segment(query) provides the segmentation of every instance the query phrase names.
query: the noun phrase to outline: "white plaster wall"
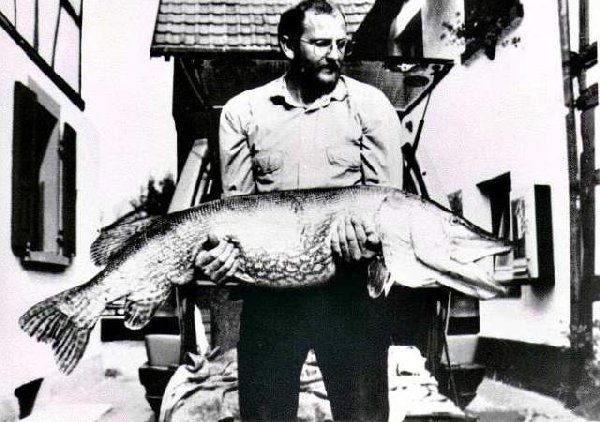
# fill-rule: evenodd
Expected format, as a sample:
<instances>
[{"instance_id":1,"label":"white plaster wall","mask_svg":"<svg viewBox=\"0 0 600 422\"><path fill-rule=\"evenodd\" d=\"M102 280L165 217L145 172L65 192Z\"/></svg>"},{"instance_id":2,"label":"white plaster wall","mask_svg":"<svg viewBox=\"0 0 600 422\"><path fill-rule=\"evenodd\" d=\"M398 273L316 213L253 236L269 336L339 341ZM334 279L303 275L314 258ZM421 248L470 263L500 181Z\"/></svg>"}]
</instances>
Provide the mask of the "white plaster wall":
<instances>
[{"instance_id":1,"label":"white plaster wall","mask_svg":"<svg viewBox=\"0 0 600 422\"><path fill-rule=\"evenodd\" d=\"M150 177L161 179L169 172L175 177L177 173L176 134L172 113L173 60L168 62L161 58L150 58L150 47L159 0L134 0L125 2L117 0L92 0L84 3L83 58L82 91L87 104L86 114L95 127L100 128L99 172L100 178L99 194L103 225L109 224L116 218L131 209L129 201L139 196L141 188L145 187Z\"/></svg>"},{"instance_id":2,"label":"white plaster wall","mask_svg":"<svg viewBox=\"0 0 600 422\"><path fill-rule=\"evenodd\" d=\"M0 168L0 195L3 204L0 208L0 301L0 331L3 341L0 351L0 394L10 392L21 384L56 370L50 347L37 342L22 332L17 325L18 317L35 303L71 286L87 281L96 271L89 260L87 252L98 224L98 216L96 200L97 182L97 134L83 115L49 79L38 68L4 31L0 30L0 49L9 59L0 61L0 154L3 164ZM16 80L28 85L31 80L60 105L60 124L67 122L77 131L77 191L77 254L72 264L65 272L55 274L36 271L25 271L11 249L11 203L13 111L14 85ZM98 353L99 341L98 330L94 330L85 359Z\"/></svg>"},{"instance_id":3,"label":"white plaster wall","mask_svg":"<svg viewBox=\"0 0 600 422\"><path fill-rule=\"evenodd\" d=\"M498 47L495 60L481 56L467 65L457 64L434 92L428 110L420 147L434 165L440 188L431 193L444 203L446 194L462 189L465 215L476 223L491 229L490 209L475 185L480 182L510 171L513 190L538 184L551 184L556 276L556 285L549 293L536 293L529 287L523 287L521 299L506 299L483 302L481 308L481 335L541 344L567 345L569 313L569 220L565 117L567 111L563 104L562 78L557 3L540 0L522 0L525 12L522 24L511 36L521 36L518 46Z\"/></svg>"}]
</instances>

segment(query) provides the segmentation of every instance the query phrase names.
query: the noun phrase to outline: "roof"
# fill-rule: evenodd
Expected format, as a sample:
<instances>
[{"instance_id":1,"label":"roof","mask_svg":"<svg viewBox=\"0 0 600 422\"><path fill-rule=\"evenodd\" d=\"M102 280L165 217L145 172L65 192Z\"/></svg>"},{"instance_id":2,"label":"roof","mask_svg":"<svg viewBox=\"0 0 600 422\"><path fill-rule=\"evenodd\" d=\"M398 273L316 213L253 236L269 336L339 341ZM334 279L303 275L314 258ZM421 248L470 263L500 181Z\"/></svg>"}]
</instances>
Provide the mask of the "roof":
<instances>
[{"instance_id":1,"label":"roof","mask_svg":"<svg viewBox=\"0 0 600 422\"><path fill-rule=\"evenodd\" d=\"M299 0L160 0L155 28L151 48L151 55L156 56L192 52L218 53L229 52L264 52L269 53L278 52L277 27L281 13ZM349 34L356 32L364 18L374 5L375 0L336 0L345 15Z\"/></svg>"}]
</instances>

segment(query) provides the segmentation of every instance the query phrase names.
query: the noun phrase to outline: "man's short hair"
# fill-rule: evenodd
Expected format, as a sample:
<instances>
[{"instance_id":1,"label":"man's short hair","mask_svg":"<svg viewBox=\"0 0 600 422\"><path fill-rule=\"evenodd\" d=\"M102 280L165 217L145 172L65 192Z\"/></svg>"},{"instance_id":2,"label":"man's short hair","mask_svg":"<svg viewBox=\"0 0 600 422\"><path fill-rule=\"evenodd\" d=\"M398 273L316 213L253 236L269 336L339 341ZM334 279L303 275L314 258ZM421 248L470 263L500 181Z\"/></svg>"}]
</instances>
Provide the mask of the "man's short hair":
<instances>
[{"instance_id":1,"label":"man's short hair","mask_svg":"<svg viewBox=\"0 0 600 422\"><path fill-rule=\"evenodd\" d=\"M320 14L335 15L339 13L345 21L345 17L341 9L334 2L327 0L304 0L282 13L278 27L278 38L281 42L286 35L290 40L295 41L299 40L304 30L304 20L307 11L311 11L316 14Z\"/></svg>"}]
</instances>

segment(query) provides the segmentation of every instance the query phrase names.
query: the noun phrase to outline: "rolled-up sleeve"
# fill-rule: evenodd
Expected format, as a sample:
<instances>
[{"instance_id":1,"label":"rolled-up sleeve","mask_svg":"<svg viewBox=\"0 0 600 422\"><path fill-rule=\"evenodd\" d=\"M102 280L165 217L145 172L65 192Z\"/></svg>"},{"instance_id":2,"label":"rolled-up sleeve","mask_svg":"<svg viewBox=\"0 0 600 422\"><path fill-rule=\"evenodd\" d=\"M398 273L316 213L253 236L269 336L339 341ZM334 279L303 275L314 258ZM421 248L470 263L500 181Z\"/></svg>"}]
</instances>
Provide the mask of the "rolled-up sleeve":
<instances>
[{"instance_id":1,"label":"rolled-up sleeve","mask_svg":"<svg viewBox=\"0 0 600 422\"><path fill-rule=\"evenodd\" d=\"M402 189L403 177L403 161L401 149L402 143L400 121L393 106L381 91L373 89L366 98L370 99L361 104L363 109L360 113L363 127L362 158L363 174L364 180L367 185L379 184Z\"/></svg>"},{"instance_id":2,"label":"rolled-up sleeve","mask_svg":"<svg viewBox=\"0 0 600 422\"><path fill-rule=\"evenodd\" d=\"M252 169L252 159L247 137L246 133L247 121L249 115L242 98L236 97L225 105L222 110L220 118L219 135L219 146L221 179L224 197L238 195L254 193L255 185Z\"/></svg>"}]
</instances>

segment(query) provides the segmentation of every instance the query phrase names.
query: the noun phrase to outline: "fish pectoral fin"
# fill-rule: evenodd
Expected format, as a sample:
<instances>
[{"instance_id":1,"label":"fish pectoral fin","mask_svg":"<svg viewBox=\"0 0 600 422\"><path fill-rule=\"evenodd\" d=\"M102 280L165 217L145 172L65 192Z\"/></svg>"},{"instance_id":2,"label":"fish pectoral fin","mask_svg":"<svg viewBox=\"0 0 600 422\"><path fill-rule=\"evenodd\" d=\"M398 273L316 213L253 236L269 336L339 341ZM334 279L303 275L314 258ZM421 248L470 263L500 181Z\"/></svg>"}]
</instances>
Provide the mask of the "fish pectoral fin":
<instances>
[{"instance_id":1,"label":"fish pectoral fin","mask_svg":"<svg viewBox=\"0 0 600 422\"><path fill-rule=\"evenodd\" d=\"M152 285L151 287L137 291L129 295L126 299L125 306L124 325L129 329L134 330L138 330L146 326L152 317L156 312L160 306L168 297L170 290L170 285L167 283L161 283L158 285Z\"/></svg>"},{"instance_id":2,"label":"fish pectoral fin","mask_svg":"<svg viewBox=\"0 0 600 422\"><path fill-rule=\"evenodd\" d=\"M369 296L372 298L377 298L383 293L387 296L393 282L391 279L389 270L388 270L382 257L377 257L371 261L368 266L368 280L367 284Z\"/></svg>"}]
</instances>

